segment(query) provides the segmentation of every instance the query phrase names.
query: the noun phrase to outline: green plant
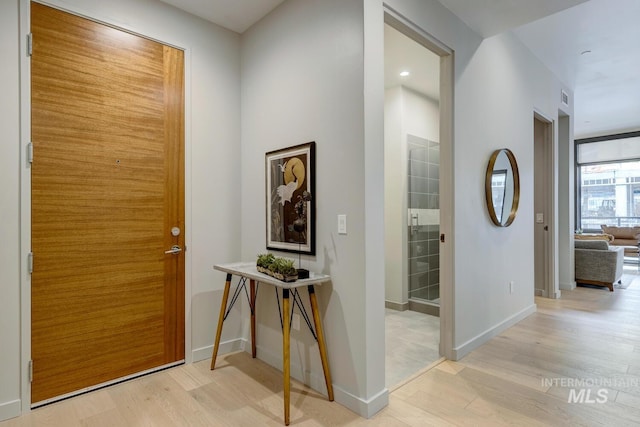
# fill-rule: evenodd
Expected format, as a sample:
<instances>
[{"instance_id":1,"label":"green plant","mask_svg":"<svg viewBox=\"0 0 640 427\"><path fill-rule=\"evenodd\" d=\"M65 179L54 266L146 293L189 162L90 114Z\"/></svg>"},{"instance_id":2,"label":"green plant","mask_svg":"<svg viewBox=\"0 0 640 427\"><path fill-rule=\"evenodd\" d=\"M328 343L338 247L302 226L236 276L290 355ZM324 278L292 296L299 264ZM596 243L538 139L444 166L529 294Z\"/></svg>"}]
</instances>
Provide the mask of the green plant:
<instances>
[{"instance_id":1,"label":"green plant","mask_svg":"<svg viewBox=\"0 0 640 427\"><path fill-rule=\"evenodd\" d=\"M279 257L273 259L273 261L268 267L269 270L275 273L279 272L281 264L284 259Z\"/></svg>"},{"instance_id":2,"label":"green plant","mask_svg":"<svg viewBox=\"0 0 640 427\"><path fill-rule=\"evenodd\" d=\"M268 269L270 265L274 262L275 258L274 254L269 253L265 253L267 254L260 254L258 255L256 265L263 268Z\"/></svg>"},{"instance_id":3,"label":"green plant","mask_svg":"<svg viewBox=\"0 0 640 427\"><path fill-rule=\"evenodd\" d=\"M282 261L279 267L279 273L284 275L285 276L292 276L297 274L297 269L295 268L294 261L289 259L286 259L282 258Z\"/></svg>"},{"instance_id":4,"label":"green plant","mask_svg":"<svg viewBox=\"0 0 640 427\"><path fill-rule=\"evenodd\" d=\"M264 254L259 254L257 258L256 265L258 267L258 271L268 274L272 276L281 275L285 277L297 276L298 271L295 267L293 260L287 259L280 257L275 257L273 254L268 253Z\"/></svg>"},{"instance_id":5,"label":"green plant","mask_svg":"<svg viewBox=\"0 0 640 427\"><path fill-rule=\"evenodd\" d=\"M295 261L279 257L275 257L273 261L268 267L271 272L280 274L284 276L289 276L296 275L297 271L294 265L294 262Z\"/></svg>"}]
</instances>

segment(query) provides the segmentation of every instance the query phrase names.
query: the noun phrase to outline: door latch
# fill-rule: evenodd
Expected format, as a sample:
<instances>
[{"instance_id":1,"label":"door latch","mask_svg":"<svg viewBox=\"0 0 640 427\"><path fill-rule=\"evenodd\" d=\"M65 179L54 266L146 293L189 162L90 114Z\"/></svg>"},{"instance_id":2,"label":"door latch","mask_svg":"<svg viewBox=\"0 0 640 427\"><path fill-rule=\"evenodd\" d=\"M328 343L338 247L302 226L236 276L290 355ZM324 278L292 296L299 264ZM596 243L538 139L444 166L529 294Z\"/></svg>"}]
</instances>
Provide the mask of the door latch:
<instances>
[{"instance_id":1,"label":"door latch","mask_svg":"<svg viewBox=\"0 0 640 427\"><path fill-rule=\"evenodd\" d=\"M180 246L176 245L174 245L168 250L163 253L168 254L179 254L181 251L182 253L182 248Z\"/></svg>"}]
</instances>

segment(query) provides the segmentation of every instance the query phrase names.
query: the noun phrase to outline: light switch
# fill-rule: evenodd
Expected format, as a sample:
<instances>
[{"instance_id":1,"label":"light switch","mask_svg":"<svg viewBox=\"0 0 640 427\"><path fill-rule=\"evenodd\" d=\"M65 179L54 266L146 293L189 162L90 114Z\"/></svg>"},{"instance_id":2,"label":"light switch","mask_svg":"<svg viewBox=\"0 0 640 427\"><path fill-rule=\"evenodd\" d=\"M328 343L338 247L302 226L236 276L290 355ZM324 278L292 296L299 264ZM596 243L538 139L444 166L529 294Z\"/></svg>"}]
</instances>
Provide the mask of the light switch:
<instances>
[{"instance_id":1,"label":"light switch","mask_svg":"<svg viewBox=\"0 0 640 427\"><path fill-rule=\"evenodd\" d=\"M347 233L347 216L343 214L339 215L338 216L338 234L341 234L346 235Z\"/></svg>"},{"instance_id":2,"label":"light switch","mask_svg":"<svg viewBox=\"0 0 640 427\"><path fill-rule=\"evenodd\" d=\"M536 223L544 223L544 214L542 213L536 213Z\"/></svg>"}]
</instances>

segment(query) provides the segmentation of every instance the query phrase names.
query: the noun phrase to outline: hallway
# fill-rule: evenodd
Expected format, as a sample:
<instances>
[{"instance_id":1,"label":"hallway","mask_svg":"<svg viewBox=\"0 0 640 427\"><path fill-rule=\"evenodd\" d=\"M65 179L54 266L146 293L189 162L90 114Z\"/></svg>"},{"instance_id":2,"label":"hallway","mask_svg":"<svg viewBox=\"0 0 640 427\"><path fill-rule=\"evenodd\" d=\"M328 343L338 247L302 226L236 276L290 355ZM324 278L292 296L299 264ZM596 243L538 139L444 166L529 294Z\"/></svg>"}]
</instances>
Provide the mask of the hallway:
<instances>
[{"instance_id":1,"label":"hallway","mask_svg":"<svg viewBox=\"0 0 640 427\"><path fill-rule=\"evenodd\" d=\"M341 405L327 401L325 396L292 380L291 424L298 426L376 426L472 425L483 426L524 425L639 425L640 421L640 279L636 266L626 266L623 279L631 282L627 289L617 289L612 293L605 289L579 287L573 291L563 291L561 300L537 298L538 311L457 362L445 361L390 393L389 406L369 420L362 419ZM59 426L153 425L158 426L282 426L282 384L280 371L241 352L221 356L218 369L210 372L208 360L171 369L41 408L21 417L0 423L0 427L16 427L46 425ZM591 400L601 395L607 398L602 403L568 402L572 393L576 399L582 386L571 387L579 380L592 387Z\"/></svg>"}]
</instances>

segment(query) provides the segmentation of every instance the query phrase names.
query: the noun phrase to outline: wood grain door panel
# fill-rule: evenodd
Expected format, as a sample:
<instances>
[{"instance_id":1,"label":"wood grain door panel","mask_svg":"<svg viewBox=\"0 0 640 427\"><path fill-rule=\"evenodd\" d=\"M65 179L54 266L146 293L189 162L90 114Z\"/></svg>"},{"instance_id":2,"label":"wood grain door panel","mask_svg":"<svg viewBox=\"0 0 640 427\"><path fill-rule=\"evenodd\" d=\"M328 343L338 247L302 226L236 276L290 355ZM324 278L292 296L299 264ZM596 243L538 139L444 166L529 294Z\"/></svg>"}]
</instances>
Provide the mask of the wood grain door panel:
<instances>
[{"instance_id":1,"label":"wood grain door panel","mask_svg":"<svg viewBox=\"0 0 640 427\"><path fill-rule=\"evenodd\" d=\"M33 36L32 75L32 137L35 155L32 167L32 250L35 258L32 279L32 353L34 376L31 399L34 403L183 359L184 355L184 254L164 255L172 245L184 246L184 129L183 52L126 32L32 2L31 23ZM176 225L182 232L175 238L170 231Z\"/></svg>"}]
</instances>

